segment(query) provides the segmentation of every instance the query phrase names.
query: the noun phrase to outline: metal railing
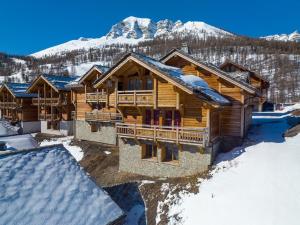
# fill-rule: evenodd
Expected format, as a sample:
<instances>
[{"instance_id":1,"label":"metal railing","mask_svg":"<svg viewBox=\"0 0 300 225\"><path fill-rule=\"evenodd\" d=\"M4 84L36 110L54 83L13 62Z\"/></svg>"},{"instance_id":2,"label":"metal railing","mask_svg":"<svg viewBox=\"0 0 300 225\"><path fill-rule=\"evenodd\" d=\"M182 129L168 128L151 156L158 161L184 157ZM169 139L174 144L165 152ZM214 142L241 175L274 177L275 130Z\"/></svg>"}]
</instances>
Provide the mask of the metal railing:
<instances>
[{"instance_id":1,"label":"metal railing","mask_svg":"<svg viewBox=\"0 0 300 225\"><path fill-rule=\"evenodd\" d=\"M122 120L123 119L121 114L120 113L102 112L89 112L85 113L85 120L88 121L92 121L109 122L121 122Z\"/></svg>"},{"instance_id":2,"label":"metal railing","mask_svg":"<svg viewBox=\"0 0 300 225\"><path fill-rule=\"evenodd\" d=\"M117 123L116 126L117 134L120 137L143 139L164 142L168 142L184 144L190 144L199 145L205 147L208 143L208 128L197 128L179 127L163 126L159 126L139 124L135 124Z\"/></svg>"}]
</instances>

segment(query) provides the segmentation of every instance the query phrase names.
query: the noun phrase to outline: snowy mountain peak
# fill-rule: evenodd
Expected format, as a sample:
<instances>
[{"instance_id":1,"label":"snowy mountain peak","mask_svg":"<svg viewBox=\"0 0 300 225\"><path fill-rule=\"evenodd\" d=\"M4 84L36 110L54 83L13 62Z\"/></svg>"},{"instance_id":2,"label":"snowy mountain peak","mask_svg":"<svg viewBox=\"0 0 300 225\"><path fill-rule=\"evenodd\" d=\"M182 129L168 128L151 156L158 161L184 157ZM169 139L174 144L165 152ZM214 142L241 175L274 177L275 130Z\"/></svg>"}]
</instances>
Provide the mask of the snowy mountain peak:
<instances>
[{"instance_id":1,"label":"snowy mountain peak","mask_svg":"<svg viewBox=\"0 0 300 225\"><path fill-rule=\"evenodd\" d=\"M142 41L155 39L154 38L163 36L171 39L176 33L183 37L185 36L192 35L202 38L209 36L220 37L231 36L233 34L218 28L199 21L195 22L191 21L184 23L180 20L173 22L172 20L166 19L155 22L148 18L141 18L130 16L112 26L109 32L104 36L100 38L84 38L82 37L76 40L72 40L68 42L49 48L33 54L31 55L39 58L40 57L44 57L48 55L62 54L69 51L84 49L87 50L91 48L99 48L106 45L119 44L128 44L135 45Z\"/></svg>"},{"instance_id":2,"label":"snowy mountain peak","mask_svg":"<svg viewBox=\"0 0 300 225\"><path fill-rule=\"evenodd\" d=\"M290 34L281 34L271 35L263 37L261 38L268 40L285 41L285 42L287 41L291 41L300 42L300 35L298 31L297 30L295 31Z\"/></svg>"}]
</instances>

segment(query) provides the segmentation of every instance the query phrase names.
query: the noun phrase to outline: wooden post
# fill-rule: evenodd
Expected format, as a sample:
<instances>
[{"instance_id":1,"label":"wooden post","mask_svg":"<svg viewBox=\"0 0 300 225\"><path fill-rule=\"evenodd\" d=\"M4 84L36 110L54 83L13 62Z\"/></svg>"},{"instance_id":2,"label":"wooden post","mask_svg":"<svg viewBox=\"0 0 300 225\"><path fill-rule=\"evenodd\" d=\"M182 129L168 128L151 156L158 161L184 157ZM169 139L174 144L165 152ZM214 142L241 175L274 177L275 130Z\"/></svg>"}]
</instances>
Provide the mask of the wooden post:
<instances>
[{"instance_id":1,"label":"wooden post","mask_svg":"<svg viewBox=\"0 0 300 225\"><path fill-rule=\"evenodd\" d=\"M208 107L207 112L207 126L206 124L208 132L207 135L207 143L209 143L210 139L210 131L211 133L210 126L210 110Z\"/></svg>"},{"instance_id":2,"label":"wooden post","mask_svg":"<svg viewBox=\"0 0 300 225\"><path fill-rule=\"evenodd\" d=\"M115 81L115 106L117 109L118 101L118 78L116 78Z\"/></svg>"},{"instance_id":3,"label":"wooden post","mask_svg":"<svg viewBox=\"0 0 300 225\"><path fill-rule=\"evenodd\" d=\"M180 95L177 89L176 94L176 109L179 110L180 108Z\"/></svg>"},{"instance_id":4,"label":"wooden post","mask_svg":"<svg viewBox=\"0 0 300 225\"><path fill-rule=\"evenodd\" d=\"M109 90L107 86L106 91L106 108L109 108Z\"/></svg>"},{"instance_id":5,"label":"wooden post","mask_svg":"<svg viewBox=\"0 0 300 225\"><path fill-rule=\"evenodd\" d=\"M84 85L85 89L85 101L87 101L87 85L86 84Z\"/></svg>"},{"instance_id":6,"label":"wooden post","mask_svg":"<svg viewBox=\"0 0 300 225\"><path fill-rule=\"evenodd\" d=\"M134 106L136 106L136 90L134 90Z\"/></svg>"},{"instance_id":7,"label":"wooden post","mask_svg":"<svg viewBox=\"0 0 300 225\"><path fill-rule=\"evenodd\" d=\"M50 90L51 99L50 103L51 101L51 106L50 104L51 110L51 127L53 130L53 101L52 103L53 94L52 87Z\"/></svg>"},{"instance_id":8,"label":"wooden post","mask_svg":"<svg viewBox=\"0 0 300 225\"><path fill-rule=\"evenodd\" d=\"M154 76L153 78L153 105L154 109L157 109L157 80Z\"/></svg>"},{"instance_id":9,"label":"wooden post","mask_svg":"<svg viewBox=\"0 0 300 225\"><path fill-rule=\"evenodd\" d=\"M245 121L244 117L245 119L245 108L243 107L245 102L244 95L242 92L241 97L241 103L242 101L241 110L241 115L240 122L241 132L240 134L242 138L244 135L245 124L244 119Z\"/></svg>"},{"instance_id":10,"label":"wooden post","mask_svg":"<svg viewBox=\"0 0 300 225\"><path fill-rule=\"evenodd\" d=\"M97 101L97 109L99 109L99 91L97 87L96 91Z\"/></svg>"}]
</instances>

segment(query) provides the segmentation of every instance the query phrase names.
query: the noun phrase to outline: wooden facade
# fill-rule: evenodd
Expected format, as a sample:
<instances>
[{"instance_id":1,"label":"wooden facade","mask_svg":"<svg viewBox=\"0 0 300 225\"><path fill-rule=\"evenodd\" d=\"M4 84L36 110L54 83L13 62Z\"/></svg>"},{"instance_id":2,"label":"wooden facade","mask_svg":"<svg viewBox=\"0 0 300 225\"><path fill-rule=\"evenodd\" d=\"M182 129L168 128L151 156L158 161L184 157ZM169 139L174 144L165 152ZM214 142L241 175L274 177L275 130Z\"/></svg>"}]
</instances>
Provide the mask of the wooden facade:
<instances>
[{"instance_id":1,"label":"wooden facade","mask_svg":"<svg viewBox=\"0 0 300 225\"><path fill-rule=\"evenodd\" d=\"M37 121L38 117L37 107L32 105L32 99L36 95L31 95L26 93L26 89L30 84L8 83L7 84L3 84L0 90L0 106L2 119L5 119L12 123L22 122Z\"/></svg>"},{"instance_id":2,"label":"wooden facade","mask_svg":"<svg viewBox=\"0 0 300 225\"><path fill-rule=\"evenodd\" d=\"M34 80L26 92L31 93L35 93L38 97L33 98L31 104L38 109L38 119L42 121L47 121L47 129L59 130L59 121L68 121L72 120L72 112L74 111L74 107L71 101L71 90L65 86L71 82L74 78L62 76L46 75L41 75Z\"/></svg>"},{"instance_id":3,"label":"wooden facade","mask_svg":"<svg viewBox=\"0 0 300 225\"><path fill-rule=\"evenodd\" d=\"M117 135L120 137L154 141L155 142L167 142L179 144L190 144L205 147L209 145L210 141L219 137L220 130L218 126L213 122L212 118L219 118L221 106L216 106L216 103L203 100L196 95L191 91L181 85L181 84L164 77L161 71L156 70L146 65L140 60L132 56L129 56L114 67L104 78L94 85L98 92L92 94L99 97L98 101L103 103L103 109L111 112L120 113L122 122L116 123Z\"/></svg>"},{"instance_id":4,"label":"wooden facade","mask_svg":"<svg viewBox=\"0 0 300 225\"><path fill-rule=\"evenodd\" d=\"M266 98L266 94L268 86L267 82L261 79L259 83L253 83L259 78L255 77L250 77L249 84L245 84L236 79L232 79L232 77L225 74L217 68L211 67L203 63L199 62L190 56L178 50L174 50L168 54L170 55L165 56L162 60L165 64L181 68L185 74L192 74L200 77L207 82L209 86L228 98L232 102L231 106L224 107L221 111L219 115L214 114L212 120L219 124L219 132L220 136L234 136L243 138L247 132L249 126L251 122L252 110L255 107ZM227 72L232 72L230 71L224 70Z\"/></svg>"}]
</instances>

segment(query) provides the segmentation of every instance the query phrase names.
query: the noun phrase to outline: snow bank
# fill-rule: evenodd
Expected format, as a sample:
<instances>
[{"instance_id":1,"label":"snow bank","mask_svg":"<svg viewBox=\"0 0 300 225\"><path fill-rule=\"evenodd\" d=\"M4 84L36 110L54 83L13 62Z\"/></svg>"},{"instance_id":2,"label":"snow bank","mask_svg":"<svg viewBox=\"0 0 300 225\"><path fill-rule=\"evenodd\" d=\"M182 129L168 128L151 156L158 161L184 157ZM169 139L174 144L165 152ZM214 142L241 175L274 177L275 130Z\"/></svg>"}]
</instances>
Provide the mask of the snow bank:
<instances>
[{"instance_id":1,"label":"snow bank","mask_svg":"<svg viewBox=\"0 0 300 225\"><path fill-rule=\"evenodd\" d=\"M24 224L47 224L51 225L56 224L94 224L105 225L110 223L122 216L123 212L102 189L95 184L64 148L61 146L46 147L40 150L35 150L28 152L21 152L4 156L0 156L0 182L1 186L0 191L0 224L16 224L20 225Z\"/></svg>"},{"instance_id":2,"label":"snow bank","mask_svg":"<svg viewBox=\"0 0 300 225\"><path fill-rule=\"evenodd\" d=\"M69 137L57 138L53 138L50 140L45 140L40 143L40 146L47 146L57 144L63 144L63 145L77 161L79 161L83 158L84 154L82 149L80 147L72 145L70 145L71 142L74 137L72 136L67 136Z\"/></svg>"},{"instance_id":3,"label":"snow bank","mask_svg":"<svg viewBox=\"0 0 300 225\"><path fill-rule=\"evenodd\" d=\"M212 172L212 178L202 181L200 185L198 194L191 194L181 193L180 203L175 205L170 206L169 216L177 215L182 218L181 222L171 219L170 224L178 224L193 225L197 224L214 225L218 224L227 225L280 225L284 224L295 225L299 225L300 197L300 135L284 140L281 133L289 127L287 123L288 118L266 119L255 121L254 129L250 131L249 138L257 144L243 148L238 148L228 153L219 155L217 164L215 168ZM168 199L173 198L170 195Z\"/></svg>"},{"instance_id":4,"label":"snow bank","mask_svg":"<svg viewBox=\"0 0 300 225\"><path fill-rule=\"evenodd\" d=\"M4 137L0 137L0 141L2 141L6 143L7 150L15 151L16 150L22 150L36 148L38 147L38 143L36 141L33 137L33 136L29 134L24 134L26 135L16 135Z\"/></svg>"}]
</instances>

